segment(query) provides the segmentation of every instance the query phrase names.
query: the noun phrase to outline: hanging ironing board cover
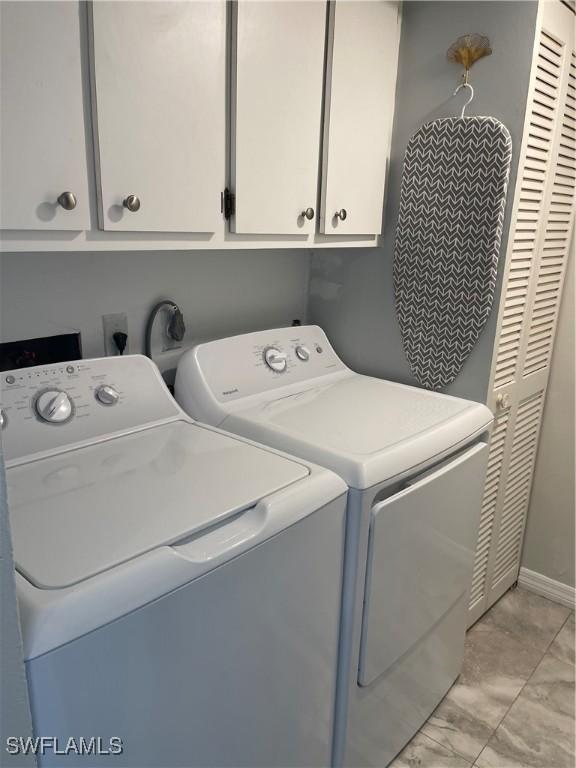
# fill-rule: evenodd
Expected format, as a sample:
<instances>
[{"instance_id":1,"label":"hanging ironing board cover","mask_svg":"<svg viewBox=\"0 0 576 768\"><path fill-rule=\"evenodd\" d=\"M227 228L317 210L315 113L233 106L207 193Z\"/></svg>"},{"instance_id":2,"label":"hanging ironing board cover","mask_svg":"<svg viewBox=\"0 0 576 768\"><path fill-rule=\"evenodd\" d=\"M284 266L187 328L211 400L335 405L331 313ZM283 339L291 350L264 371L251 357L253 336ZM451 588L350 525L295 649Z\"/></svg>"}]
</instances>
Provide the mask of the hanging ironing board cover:
<instances>
[{"instance_id":1,"label":"hanging ironing board cover","mask_svg":"<svg viewBox=\"0 0 576 768\"><path fill-rule=\"evenodd\" d=\"M455 379L483 329L491 308L495 288L504 209L511 157L511 138L506 126L491 117L455 117L435 120L421 127L410 139L405 155L394 259L394 283L396 307L406 356L413 374L422 385L432 389L442 389Z\"/></svg>"}]
</instances>

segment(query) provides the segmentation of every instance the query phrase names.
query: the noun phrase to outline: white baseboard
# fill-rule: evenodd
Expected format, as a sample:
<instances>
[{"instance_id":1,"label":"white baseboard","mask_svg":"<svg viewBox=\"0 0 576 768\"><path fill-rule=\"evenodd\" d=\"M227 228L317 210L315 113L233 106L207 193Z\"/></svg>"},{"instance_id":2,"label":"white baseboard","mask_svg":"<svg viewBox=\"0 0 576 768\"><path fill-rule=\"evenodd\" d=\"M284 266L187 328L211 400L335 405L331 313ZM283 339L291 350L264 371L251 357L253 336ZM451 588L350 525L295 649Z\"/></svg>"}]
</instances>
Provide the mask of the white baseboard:
<instances>
[{"instance_id":1,"label":"white baseboard","mask_svg":"<svg viewBox=\"0 0 576 768\"><path fill-rule=\"evenodd\" d=\"M539 573L525 568L521 568L519 573L518 582L519 586L570 608L574 610L576 601L576 588L564 584Z\"/></svg>"}]
</instances>

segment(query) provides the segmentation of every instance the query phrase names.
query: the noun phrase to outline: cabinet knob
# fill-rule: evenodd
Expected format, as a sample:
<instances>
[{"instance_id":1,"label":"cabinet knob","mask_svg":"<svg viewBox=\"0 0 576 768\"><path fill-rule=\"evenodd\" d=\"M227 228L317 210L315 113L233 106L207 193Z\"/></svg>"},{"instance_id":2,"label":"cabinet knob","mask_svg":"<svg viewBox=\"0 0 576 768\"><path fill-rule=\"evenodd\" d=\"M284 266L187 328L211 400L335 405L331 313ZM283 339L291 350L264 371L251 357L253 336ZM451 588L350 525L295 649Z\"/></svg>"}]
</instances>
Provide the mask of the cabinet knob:
<instances>
[{"instance_id":1,"label":"cabinet knob","mask_svg":"<svg viewBox=\"0 0 576 768\"><path fill-rule=\"evenodd\" d=\"M73 193L69 191L65 191L58 196L57 201L62 208L66 210L72 210L76 207L77 203L76 197Z\"/></svg>"},{"instance_id":2,"label":"cabinet knob","mask_svg":"<svg viewBox=\"0 0 576 768\"><path fill-rule=\"evenodd\" d=\"M347 210L343 208L341 209L335 213L335 218L342 220L340 221L345 221L347 217Z\"/></svg>"},{"instance_id":3,"label":"cabinet knob","mask_svg":"<svg viewBox=\"0 0 576 768\"><path fill-rule=\"evenodd\" d=\"M141 203L139 197L133 194L129 194L123 201L123 207L132 212L137 212L140 208Z\"/></svg>"},{"instance_id":4,"label":"cabinet knob","mask_svg":"<svg viewBox=\"0 0 576 768\"><path fill-rule=\"evenodd\" d=\"M310 207L301 212L301 216L307 219L308 220L312 220L314 217L315 213L313 208Z\"/></svg>"}]
</instances>

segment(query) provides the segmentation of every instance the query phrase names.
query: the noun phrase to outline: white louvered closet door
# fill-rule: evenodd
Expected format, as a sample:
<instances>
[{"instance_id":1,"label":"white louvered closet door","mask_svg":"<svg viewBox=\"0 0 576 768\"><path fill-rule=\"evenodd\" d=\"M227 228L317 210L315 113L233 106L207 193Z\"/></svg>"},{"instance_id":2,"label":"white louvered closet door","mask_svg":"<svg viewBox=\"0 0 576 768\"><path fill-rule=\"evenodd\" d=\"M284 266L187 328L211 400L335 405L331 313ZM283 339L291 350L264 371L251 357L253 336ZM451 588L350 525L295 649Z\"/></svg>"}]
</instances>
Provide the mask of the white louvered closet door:
<instances>
[{"instance_id":1,"label":"white louvered closet door","mask_svg":"<svg viewBox=\"0 0 576 768\"><path fill-rule=\"evenodd\" d=\"M574 221L576 182L576 143L575 134L576 60L574 50L574 13L558 0L545 0L540 7L525 124L507 253L507 260L492 367L489 405L495 413L471 594L469 621L473 622L517 580L523 538L557 319Z\"/></svg>"}]
</instances>

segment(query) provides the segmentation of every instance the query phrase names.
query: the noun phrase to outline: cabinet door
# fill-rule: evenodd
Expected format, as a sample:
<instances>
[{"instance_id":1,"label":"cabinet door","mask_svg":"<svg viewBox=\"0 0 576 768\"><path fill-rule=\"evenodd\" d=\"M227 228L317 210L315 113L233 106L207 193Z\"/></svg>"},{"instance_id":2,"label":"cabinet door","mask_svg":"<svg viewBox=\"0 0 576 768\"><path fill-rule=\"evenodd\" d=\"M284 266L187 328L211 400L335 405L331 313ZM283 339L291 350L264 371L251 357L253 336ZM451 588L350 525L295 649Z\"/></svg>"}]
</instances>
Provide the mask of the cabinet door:
<instances>
[{"instance_id":1,"label":"cabinet door","mask_svg":"<svg viewBox=\"0 0 576 768\"><path fill-rule=\"evenodd\" d=\"M381 233L385 178L393 116L399 34L399 3L380 0L337 0L331 8L329 24L329 51L326 89L321 216L321 232L329 234L377 234Z\"/></svg>"},{"instance_id":2,"label":"cabinet door","mask_svg":"<svg viewBox=\"0 0 576 768\"><path fill-rule=\"evenodd\" d=\"M251 234L307 234L315 231L316 227L326 13L326 2L291 2L264 0L239 0L234 7L233 32L231 181L236 195L236 214L232 221L233 232ZM310 208L309 219L302 213Z\"/></svg>"},{"instance_id":3,"label":"cabinet door","mask_svg":"<svg viewBox=\"0 0 576 768\"><path fill-rule=\"evenodd\" d=\"M4 2L0 3L1 52L0 57L1 82L0 111L1 130L0 149L0 222L3 229L81 230L90 227L80 41L80 14L78 2ZM62 193L73 193L62 198L63 206L57 202Z\"/></svg>"},{"instance_id":4,"label":"cabinet door","mask_svg":"<svg viewBox=\"0 0 576 768\"><path fill-rule=\"evenodd\" d=\"M99 173L100 227L106 230L214 232L221 220L220 197L224 181L225 143L225 5L223 0L207 2L112 2L101 0L92 4L92 50L93 98L97 169Z\"/></svg>"}]
</instances>

